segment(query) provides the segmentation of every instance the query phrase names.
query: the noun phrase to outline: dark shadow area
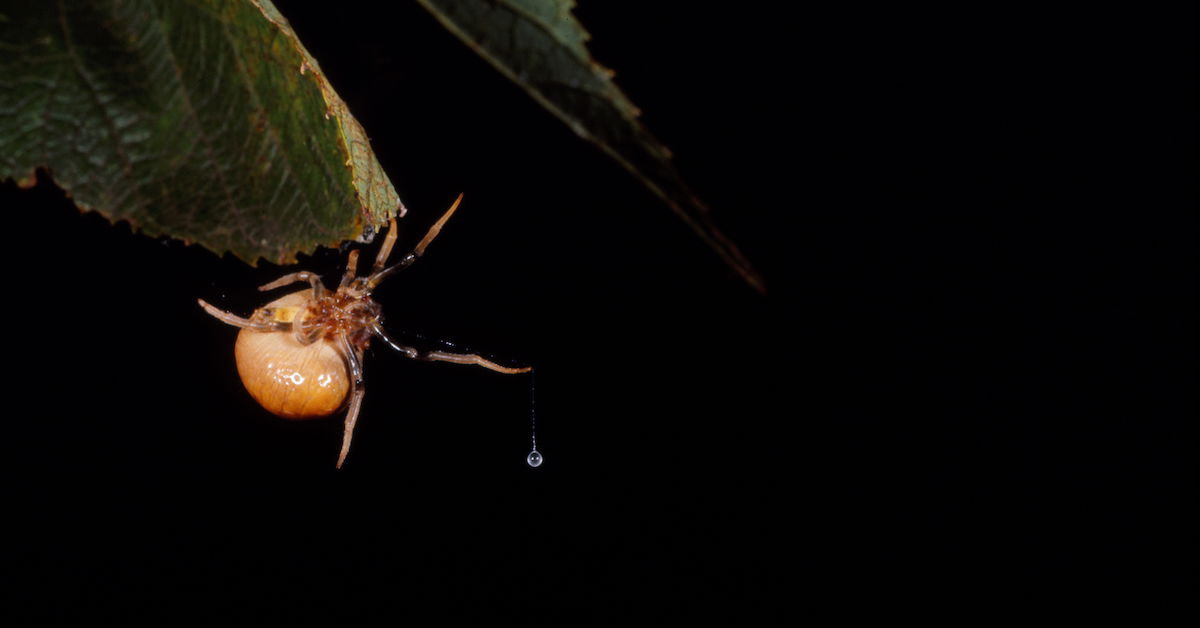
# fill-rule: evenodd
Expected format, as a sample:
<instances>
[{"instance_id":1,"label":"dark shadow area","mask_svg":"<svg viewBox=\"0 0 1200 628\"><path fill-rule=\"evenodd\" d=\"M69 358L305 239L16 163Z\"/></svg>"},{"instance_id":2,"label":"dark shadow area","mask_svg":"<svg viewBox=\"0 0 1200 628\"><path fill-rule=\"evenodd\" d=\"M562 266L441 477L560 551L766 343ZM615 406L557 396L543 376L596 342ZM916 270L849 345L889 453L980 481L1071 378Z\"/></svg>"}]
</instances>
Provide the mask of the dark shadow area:
<instances>
[{"instance_id":1,"label":"dark shadow area","mask_svg":"<svg viewBox=\"0 0 1200 628\"><path fill-rule=\"evenodd\" d=\"M963 15L949 31L919 12L861 15L849 8L775 20L678 3L591 2L579 9L599 62L610 66L725 230L767 277L768 296L756 295L657 200L408 2L392 9L277 3L361 122L408 209L397 250L408 250L460 191L465 203L423 258L379 291L389 329L406 340L446 339L509 362L537 365L538 443L546 464L529 469L529 379L466 366L412 362L378 344L366 356L366 400L347 467L335 471L341 417L296 424L268 415L243 390L232 362L235 331L202 313L197 297L244 316L267 300L254 288L292 269L254 267L78 212L53 184L2 184L11 366L7 389L25 401L7 414L7 519L16 526L6 562L21 581L13 608L27 618L118 618L162 624L324 624L674 626L705 618L717 625L850 624L872 617L917 616L969 624L1050 601L1056 610L1108 611L1154 588L1150 613L1180 600L1191 544L1176 536L1196 491L1190 435L1195 405L1195 119L1195 70L1110 63L1122 53L1068 26L1080 15ZM1166 18L1144 18L1163 31L1150 55L1194 60L1194 43ZM1134 126L1112 121L1127 88L1161 111ZM335 282L345 255L322 250L300 264Z\"/></svg>"}]
</instances>

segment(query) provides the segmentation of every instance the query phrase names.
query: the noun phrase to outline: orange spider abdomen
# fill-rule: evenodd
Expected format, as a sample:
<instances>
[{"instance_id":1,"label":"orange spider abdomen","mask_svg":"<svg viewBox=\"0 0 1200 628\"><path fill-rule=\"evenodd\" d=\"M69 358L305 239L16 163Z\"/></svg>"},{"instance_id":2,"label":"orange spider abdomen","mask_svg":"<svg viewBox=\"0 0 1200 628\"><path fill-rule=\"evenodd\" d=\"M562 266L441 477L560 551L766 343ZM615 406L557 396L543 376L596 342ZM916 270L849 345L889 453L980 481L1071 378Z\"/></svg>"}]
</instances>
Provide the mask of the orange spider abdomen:
<instances>
[{"instance_id":1,"label":"orange spider abdomen","mask_svg":"<svg viewBox=\"0 0 1200 628\"><path fill-rule=\"evenodd\" d=\"M279 417L290 419L303 419L328 416L342 408L351 387L345 362L341 352L328 340L320 339L308 345L300 344L291 332L264 332L244 329L239 332L235 347L236 362L240 377L247 390L261 406ZM283 297L265 306L278 309L299 307L312 294L308 290Z\"/></svg>"}]
</instances>

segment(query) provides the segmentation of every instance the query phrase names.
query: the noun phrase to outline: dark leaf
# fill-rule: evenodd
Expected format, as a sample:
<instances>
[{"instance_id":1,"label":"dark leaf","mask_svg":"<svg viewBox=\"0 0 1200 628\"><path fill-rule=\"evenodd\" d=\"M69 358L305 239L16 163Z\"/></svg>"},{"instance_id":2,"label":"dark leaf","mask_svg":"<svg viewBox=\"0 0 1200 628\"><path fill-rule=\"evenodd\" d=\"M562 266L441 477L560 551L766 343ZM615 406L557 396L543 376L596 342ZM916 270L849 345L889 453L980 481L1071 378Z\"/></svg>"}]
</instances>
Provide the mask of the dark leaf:
<instances>
[{"instance_id":1,"label":"dark leaf","mask_svg":"<svg viewBox=\"0 0 1200 628\"><path fill-rule=\"evenodd\" d=\"M126 220L145 232L197 242L218 253L230 251L245 260L292 261L295 253L371 234L391 216L405 211L371 149L365 134L284 19L268 0L63 0L59 2L5 2L0 9L0 176L31 185L36 167L46 167L81 208L94 209L113 220Z\"/></svg>"},{"instance_id":2,"label":"dark leaf","mask_svg":"<svg viewBox=\"0 0 1200 628\"><path fill-rule=\"evenodd\" d=\"M570 13L575 0L417 0L447 28L581 136L594 143L633 174L675 211L755 289L765 290L762 278L737 248L713 223L708 207L690 191L672 165L670 151L654 138L638 120L639 110L612 82L612 72L593 61L584 45L590 36Z\"/></svg>"}]
</instances>

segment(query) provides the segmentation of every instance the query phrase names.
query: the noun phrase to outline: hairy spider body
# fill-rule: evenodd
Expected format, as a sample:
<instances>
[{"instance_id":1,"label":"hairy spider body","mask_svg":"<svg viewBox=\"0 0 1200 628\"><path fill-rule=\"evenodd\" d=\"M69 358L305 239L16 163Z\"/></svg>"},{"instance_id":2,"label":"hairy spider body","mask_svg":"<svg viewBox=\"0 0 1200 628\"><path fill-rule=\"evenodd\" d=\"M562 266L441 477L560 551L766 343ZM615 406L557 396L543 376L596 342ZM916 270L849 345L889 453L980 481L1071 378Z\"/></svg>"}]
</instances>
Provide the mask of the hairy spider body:
<instances>
[{"instance_id":1,"label":"hairy spider body","mask_svg":"<svg viewBox=\"0 0 1200 628\"><path fill-rule=\"evenodd\" d=\"M310 288L283 296L254 311L250 318L242 318L198 300L207 313L228 324L241 328L234 348L239 377L253 398L268 411L286 419L303 419L327 416L347 407L342 448L336 466L341 467L347 455L364 394L362 356L374 337L410 358L478 365L505 374L530 372L531 367L503 367L478 355L432 351L425 352L393 342L382 329L381 307L370 295L382 280L415 262L461 203L461 194L447 212L435 223L416 247L394 266L384 267L397 237L394 218L369 276L356 276L358 250L350 252L341 282L335 292L329 292L316 274L306 271L291 273L259 288L269 290L299 282L309 282Z\"/></svg>"}]
</instances>

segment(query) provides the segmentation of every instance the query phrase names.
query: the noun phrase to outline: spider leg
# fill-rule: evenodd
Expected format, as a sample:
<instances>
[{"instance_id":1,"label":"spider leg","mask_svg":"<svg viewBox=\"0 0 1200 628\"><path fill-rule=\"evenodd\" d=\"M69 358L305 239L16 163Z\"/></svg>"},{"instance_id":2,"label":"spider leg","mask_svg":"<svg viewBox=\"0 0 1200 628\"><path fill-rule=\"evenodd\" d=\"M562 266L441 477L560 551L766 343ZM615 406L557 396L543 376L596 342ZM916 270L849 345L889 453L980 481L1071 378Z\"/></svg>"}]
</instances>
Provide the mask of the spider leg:
<instances>
[{"instance_id":1,"label":"spider leg","mask_svg":"<svg viewBox=\"0 0 1200 628\"><path fill-rule=\"evenodd\" d=\"M269 283L263 285L258 288L261 291L266 291L294 283L305 281L310 283L313 293L314 298L319 298L324 296L326 290L318 275L309 271L299 271L301 272L291 273Z\"/></svg>"},{"instance_id":2,"label":"spider leg","mask_svg":"<svg viewBox=\"0 0 1200 628\"><path fill-rule=\"evenodd\" d=\"M345 271L339 285L339 289L347 285L356 278L357 263L360 251L356 249L350 252L347 258L347 263Z\"/></svg>"},{"instance_id":3,"label":"spider leg","mask_svg":"<svg viewBox=\"0 0 1200 628\"><path fill-rule=\"evenodd\" d=\"M372 271L372 273L376 273L384 267L396 241L398 233L397 224L395 218L392 218L389 223L388 232L382 245L377 254Z\"/></svg>"},{"instance_id":4,"label":"spider leg","mask_svg":"<svg viewBox=\"0 0 1200 628\"><path fill-rule=\"evenodd\" d=\"M336 467L341 468L349 452L354 430L365 393L363 382L362 357L360 352L356 352L351 346L346 335L342 334L340 338L340 345L347 362L352 379L352 391L344 427L343 442Z\"/></svg>"},{"instance_id":5,"label":"spider leg","mask_svg":"<svg viewBox=\"0 0 1200 628\"><path fill-rule=\"evenodd\" d=\"M371 331L393 349L404 354L409 358L428 361L443 361L461 364L471 364L483 367L503 374L517 374L531 371L533 367L504 367L476 354L442 352L444 351L430 351L423 353L412 347L398 344L388 337L381 327L377 324L371 324Z\"/></svg>"},{"instance_id":6,"label":"spider leg","mask_svg":"<svg viewBox=\"0 0 1200 628\"><path fill-rule=\"evenodd\" d=\"M440 351L431 351L421 355L418 359L430 361L443 361L461 364L472 364L505 374L516 374L530 372L533 367L504 367L476 354L451 353Z\"/></svg>"},{"instance_id":7,"label":"spider leg","mask_svg":"<svg viewBox=\"0 0 1200 628\"><path fill-rule=\"evenodd\" d=\"M199 304L210 315L227 324L241 328L250 329L256 331L286 331L292 328L291 323L275 321L260 322L242 318L230 313L219 309L201 299L198 299Z\"/></svg>"},{"instance_id":8,"label":"spider leg","mask_svg":"<svg viewBox=\"0 0 1200 628\"><path fill-rule=\"evenodd\" d=\"M440 232L443 226L454 213L460 204L464 194L460 194L448 209L443 215L430 229L414 249L414 253L418 256L422 255L425 249Z\"/></svg>"},{"instance_id":9,"label":"spider leg","mask_svg":"<svg viewBox=\"0 0 1200 628\"><path fill-rule=\"evenodd\" d=\"M404 256L398 263L386 268L381 268L386 261L382 253L390 253L390 242L385 242L386 251L381 248L380 255L376 260L375 266L367 281L367 286L372 289L385 279L392 274L410 266L416 259L422 255L425 249L437 236L444 225L454 213L461 202L463 196L460 194L451 206L432 227L412 251ZM389 238L393 235L389 232Z\"/></svg>"}]
</instances>

